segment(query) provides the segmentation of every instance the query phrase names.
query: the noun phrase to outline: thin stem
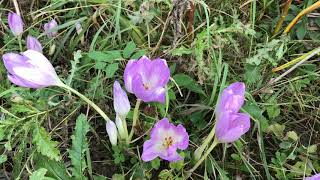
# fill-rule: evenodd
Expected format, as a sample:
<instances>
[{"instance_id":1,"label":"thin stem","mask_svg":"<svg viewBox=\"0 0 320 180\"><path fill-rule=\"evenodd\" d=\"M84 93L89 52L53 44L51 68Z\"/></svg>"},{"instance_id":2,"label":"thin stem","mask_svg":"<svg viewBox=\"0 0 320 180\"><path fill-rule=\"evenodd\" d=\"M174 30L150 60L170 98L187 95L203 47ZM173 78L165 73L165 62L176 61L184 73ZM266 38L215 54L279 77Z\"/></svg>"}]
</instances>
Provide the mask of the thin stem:
<instances>
[{"instance_id":1,"label":"thin stem","mask_svg":"<svg viewBox=\"0 0 320 180\"><path fill-rule=\"evenodd\" d=\"M216 137L214 141L206 152L201 158L194 166L193 168L188 171L187 172L186 179L188 179L192 174L202 163L204 161L214 148L219 142L217 138Z\"/></svg>"},{"instance_id":2,"label":"thin stem","mask_svg":"<svg viewBox=\"0 0 320 180\"><path fill-rule=\"evenodd\" d=\"M124 131L125 131L125 136L127 137L125 137L127 141L129 136L128 132L127 125L125 117L124 119L121 119Z\"/></svg>"},{"instance_id":3,"label":"thin stem","mask_svg":"<svg viewBox=\"0 0 320 180\"><path fill-rule=\"evenodd\" d=\"M194 153L194 157L196 161L198 161L202 155L203 153L203 152L208 145L211 141L215 134L215 127L213 127L209 134L201 145L202 146L198 147Z\"/></svg>"},{"instance_id":4,"label":"thin stem","mask_svg":"<svg viewBox=\"0 0 320 180\"><path fill-rule=\"evenodd\" d=\"M286 2L281 14L281 16L278 21L274 31L273 34L274 37L280 30L286 17L287 17L289 9L290 9L290 6L292 2L292 0L287 0L287 2Z\"/></svg>"},{"instance_id":5,"label":"thin stem","mask_svg":"<svg viewBox=\"0 0 320 180\"><path fill-rule=\"evenodd\" d=\"M318 1L316 2L310 6L302 10L289 24L285 29L284 32L284 34L288 34L290 31L301 18L305 15L318 8L320 8L320 1Z\"/></svg>"},{"instance_id":6,"label":"thin stem","mask_svg":"<svg viewBox=\"0 0 320 180\"><path fill-rule=\"evenodd\" d=\"M99 113L106 121L110 121L109 117L93 102L85 96L76 90L62 83L58 85L58 86L70 91L75 94L87 103Z\"/></svg>"},{"instance_id":7,"label":"thin stem","mask_svg":"<svg viewBox=\"0 0 320 180\"><path fill-rule=\"evenodd\" d=\"M128 140L128 142L130 142L133 136L134 131L134 127L136 126L139 115L139 109L141 102L141 101L142 100L138 99L137 100L134 111L133 116L133 121L130 133Z\"/></svg>"},{"instance_id":8,"label":"thin stem","mask_svg":"<svg viewBox=\"0 0 320 180\"><path fill-rule=\"evenodd\" d=\"M12 0L15 8L16 12L17 15L21 16L20 10L18 4L17 0Z\"/></svg>"},{"instance_id":9,"label":"thin stem","mask_svg":"<svg viewBox=\"0 0 320 180\"><path fill-rule=\"evenodd\" d=\"M22 36L20 34L18 37L19 48L21 53L23 51L22 44L22 38L21 40Z\"/></svg>"}]
</instances>

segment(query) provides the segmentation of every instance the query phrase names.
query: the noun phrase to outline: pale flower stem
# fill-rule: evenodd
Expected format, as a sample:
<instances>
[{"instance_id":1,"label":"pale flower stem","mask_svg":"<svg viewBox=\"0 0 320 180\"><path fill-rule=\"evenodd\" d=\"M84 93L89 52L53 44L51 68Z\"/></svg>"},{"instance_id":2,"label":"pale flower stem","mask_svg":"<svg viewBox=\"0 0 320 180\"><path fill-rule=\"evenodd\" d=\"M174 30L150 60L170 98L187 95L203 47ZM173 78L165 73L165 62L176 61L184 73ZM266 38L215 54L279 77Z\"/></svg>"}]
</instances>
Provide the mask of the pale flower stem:
<instances>
[{"instance_id":1,"label":"pale flower stem","mask_svg":"<svg viewBox=\"0 0 320 180\"><path fill-rule=\"evenodd\" d=\"M129 134L128 135L128 130L127 125L125 117L124 119L121 119L124 131L125 131L125 136L126 140L128 140Z\"/></svg>"},{"instance_id":2,"label":"pale flower stem","mask_svg":"<svg viewBox=\"0 0 320 180\"><path fill-rule=\"evenodd\" d=\"M20 10L18 4L17 0L12 0L15 8L16 12L17 15L21 16Z\"/></svg>"},{"instance_id":3,"label":"pale flower stem","mask_svg":"<svg viewBox=\"0 0 320 180\"><path fill-rule=\"evenodd\" d=\"M188 179L192 174L202 163L207 157L219 142L217 138L215 138L213 142L206 152L205 153L197 163L195 164L193 168L188 171L187 172L186 177L184 178Z\"/></svg>"},{"instance_id":4,"label":"pale flower stem","mask_svg":"<svg viewBox=\"0 0 320 180\"><path fill-rule=\"evenodd\" d=\"M21 40L22 36L20 34L18 37L19 48L21 52L23 51L22 44L22 38Z\"/></svg>"},{"instance_id":5,"label":"pale flower stem","mask_svg":"<svg viewBox=\"0 0 320 180\"><path fill-rule=\"evenodd\" d=\"M99 107L93 102L85 96L76 90L62 83L61 82L58 86L70 91L75 94L87 103L101 115L106 121L110 121L109 117L102 111L100 107Z\"/></svg>"},{"instance_id":6,"label":"pale flower stem","mask_svg":"<svg viewBox=\"0 0 320 180\"><path fill-rule=\"evenodd\" d=\"M203 152L208 145L211 141L215 134L215 127L213 127L209 134L201 145L202 146L198 147L194 153L194 157L196 161L198 161L202 155L203 153Z\"/></svg>"},{"instance_id":7,"label":"pale flower stem","mask_svg":"<svg viewBox=\"0 0 320 180\"><path fill-rule=\"evenodd\" d=\"M139 100L138 98L137 100L133 114L133 120L131 130L128 138L128 142L130 143L133 136L134 131L134 127L136 126L139 115L139 109L141 102L140 98Z\"/></svg>"}]
</instances>

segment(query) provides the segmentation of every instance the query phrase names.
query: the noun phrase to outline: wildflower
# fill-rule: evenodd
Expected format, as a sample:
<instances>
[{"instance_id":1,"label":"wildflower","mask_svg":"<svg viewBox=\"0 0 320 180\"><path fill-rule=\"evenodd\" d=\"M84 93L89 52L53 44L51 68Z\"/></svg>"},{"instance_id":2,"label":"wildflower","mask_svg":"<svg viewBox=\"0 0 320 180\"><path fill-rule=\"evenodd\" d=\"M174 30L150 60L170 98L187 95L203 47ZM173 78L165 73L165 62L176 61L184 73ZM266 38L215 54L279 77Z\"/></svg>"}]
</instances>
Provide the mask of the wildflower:
<instances>
[{"instance_id":1,"label":"wildflower","mask_svg":"<svg viewBox=\"0 0 320 180\"><path fill-rule=\"evenodd\" d=\"M170 71L167 64L165 60L158 58L152 61L148 57L144 56L137 60L130 60L126 66L124 74L124 80L127 91L136 95L136 97L146 102L156 102L165 103L165 87L169 80L170 76Z\"/></svg>"},{"instance_id":2,"label":"wildflower","mask_svg":"<svg viewBox=\"0 0 320 180\"><path fill-rule=\"evenodd\" d=\"M184 150L188 147L189 143L189 138L188 134L185 129L181 124L177 126L170 123L166 117L155 124L152 130L150 135L151 139L144 142L143 147L143 152L141 157L143 161L150 161L154 159L159 156L161 158L165 160L173 162L174 161L182 160L182 157L177 153L177 149Z\"/></svg>"},{"instance_id":3,"label":"wildflower","mask_svg":"<svg viewBox=\"0 0 320 180\"><path fill-rule=\"evenodd\" d=\"M45 24L44 25L44 29L47 34L48 37L51 38L56 36L57 34L57 30L52 30L55 29L58 25L57 23L54 19L49 22Z\"/></svg>"},{"instance_id":4,"label":"wildflower","mask_svg":"<svg viewBox=\"0 0 320 180\"><path fill-rule=\"evenodd\" d=\"M126 92L122 89L118 81L115 81L113 87L114 108L117 114L118 114L122 117L120 118L125 118L130 110L130 103L127 96Z\"/></svg>"},{"instance_id":5,"label":"wildflower","mask_svg":"<svg viewBox=\"0 0 320 180\"><path fill-rule=\"evenodd\" d=\"M27 48L30 50L34 50L39 52L42 53L42 46L38 40L34 37L30 36L27 36L26 45L27 43Z\"/></svg>"},{"instance_id":6,"label":"wildflower","mask_svg":"<svg viewBox=\"0 0 320 180\"><path fill-rule=\"evenodd\" d=\"M313 175L314 176L304 178L304 180L320 180L320 172L319 174Z\"/></svg>"},{"instance_id":7,"label":"wildflower","mask_svg":"<svg viewBox=\"0 0 320 180\"><path fill-rule=\"evenodd\" d=\"M243 104L244 103L244 99L245 87L244 83L236 82L227 87L222 93L221 97L217 106L216 112L217 116L217 121L215 129L217 139L221 142L227 143L235 141L248 131L250 127L250 116L247 114L238 112Z\"/></svg>"},{"instance_id":8,"label":"wildflower","mask_svg":"<svg viewBox=\"0 0 320 180\"><path fill-rule=\"evenodd\" d=\"M233 83L223 90L222 94L217 105L217 107L216 111L218 115L222 112L227 111L234 113L238 112L244 103L245 85L244 83L240 82L235 82L237 83Z\"/></svg>"},{"instance_id":9,"label":"wildflower","mask_svg":"<svg viewBox=\"0 0 320 180\"><path fill-rule=\"evenodd\" d=\"M110 120L108 120L106 124L106 130L109 137L109 139L112 145L115 146L117 145L117 130L116 126L114 122Z\"/></svg>"},{"instance_id":10,"label":"wildflower","mask_svg":"<svg viewBox=\"0 0 320 180\"><path fill-rule=\"evenodd\" d=\"M11 13L11 11L8 15L8 21L9 27L12 32L14 35L15 36L20 36L23 32L23 22L20 16L15 13Z\"/></svg>"},{"instance_id":11,"label":"wildflower","mask_svg":"<svg viewBox=\"0 0 320 180\"><path fill-rule=\"evenodd\" d=\"M8 71L8 79L13 83L19 86L33 88L40 88L57 85L61 85L62 83L58 77L52 65L49 61L44 55L37 51L32 50L28 50L20 54L12 53L7 53L2 56L3 61L5 66Z\"/></svg>"}]
</instances>

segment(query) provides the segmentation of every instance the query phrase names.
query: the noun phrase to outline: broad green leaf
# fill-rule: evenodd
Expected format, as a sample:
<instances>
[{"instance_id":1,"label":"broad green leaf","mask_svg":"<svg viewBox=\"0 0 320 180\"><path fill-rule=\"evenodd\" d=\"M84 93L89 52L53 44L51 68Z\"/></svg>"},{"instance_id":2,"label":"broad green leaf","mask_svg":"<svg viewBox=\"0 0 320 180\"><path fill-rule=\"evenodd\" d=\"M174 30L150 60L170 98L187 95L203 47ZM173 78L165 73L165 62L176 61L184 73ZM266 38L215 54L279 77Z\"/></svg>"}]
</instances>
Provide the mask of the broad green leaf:
<instances>
[{"instance_id":1,"label":"broad green leaf","mask_svg":"<svg viewBox=\"0 0 320 180\"><path fill-rule=\"evenodd\" d=\"M107 63L102 61L99 61L95 63L94 68L98 70L104 70L106 66Z\"/></svg>"},{"instance_id":2,"label":"broad green leaf","mask_svg":"<svg viewBox=\"0 0 320 180\"><path fill-rule=\"evenodd\" d=\"M57 161L59 161L61 158L59 150L56 148L58 144L58 142L54 141L52 141L50 136L46 130L42 127L41 127L37 124L34 129L33 132L33 142L36 146L37 151L46 156Z\"/></svg>"},{"instance_id":3,"label":"broad green leaf","mask_svg":"<svg viewBox=\"0 0 320 180\"><path fill-rule=\"evenodd\" d=\"M160 160L161 159L157 158L153 160L152 159L151 164L152 168L158 170L160 166Z\"/></svg>"},{"instance_id":4,"label":"broad green leaf","mask_svg":"<svg viewBox=\"0 0 320 180\"><path fill-rule=\"evenodd\" d=\"M180 87L183 87L189 89L189 90L199 94L205 95L204 90L203 92L202 88L197 84L198 83L189 76L184 74L175 74L173 78Z\"/></svg>"},{"instance_id":5,"label":"broad green leaf","mask_svg":"<svg viewBox=\"0 0 320 180\"><path fill-rule=\"evenodd\" d=\"M110 64L106 67L105 72L106 70L106 77L108 78L112 78L117 70L118 70L119 66L118 68L118 63L112 63L114 64Z\"/></svg>"},{"instance_id":6,"label":"broad green leaf","mask_svg":"<svg viewBox=\"0 0 320 180\"><path fill-rule=\"evenodd\" d=\"M123 57L126 58L130 58L130 57L135 50L136 48L136 44L132 41L128 43L127 44L123 51Z\"/></svg>"},{"instance_id":7,"label":"broad green leaf","mask_svg":"<svg viewBox=\"0 0 320 180\"><path fill-rule=\"evenodd\" d=\"M37 168L44 168L48 170L46 174L47 174L48 177L50 177L54 178L58 180L66 180L71 179L67 174L67 170L64 164L60 162L55 161L48 158L47 157L37 153L34 157L33 159Z\"/></svg>"},{"instance_id":8,"label":"broad green leaf","mask_svg":"<svg viewBox=\"0 0 320 180\"><path fill-rule=\"evenodd\" d=\"M267 128L267 132L270 133L272 132L275 136L279 138L283 137L283 133L285 129L285 125L281 125L281 124L276 123L271 125Z\"/></svg>"},{"instance_id":9,"label":"broad green leaf","mask_svg":"<svg viewBox=\"0 0 320 180\"><path fill-rule=\"evenodd\" d=\"M47 169L43 168L41 168L37 170L32 173L29 179L32 180L54 180L54 179L49 177L45 177L45 175L47 171Z\"/></svg>"},{"instance_id":10,"label":"broad green leaf","mask_svg":"<svg viewBox=\"0 0 320 180\"><path fill-rule=\"evenodd\" d=\"M310 153L316 153L317 151L317 145L315 144L313 145L312 145L307 148L307 152Z\"/></svg>"},{"instance_id":11,"label":"broad green leaf","mask_svg":"<svg viewBox=\"0 0 320 180\"><path fill-rule=\"evenodd\" d=\"M302 22L300 22L297 26L296 34L298 39L301 40L303 40L307 32L307 28L305 23L304 22L303 20Z\"/></svg>"},{"instance_id":12,"label":"broad green leaf","mask_svg":"<svg viewBox=\"0 0 320 180\"><path fill-rule=\"evenodd\" d=\"M100 61L107 62L111 62L112 60L111 58L110 60L110 55L106 54L106 53L99 51L92 51L88 53L89 58L90 58L98 62Z\"/></svg>"},{"instance_id":13,"label":"broad green leaf","mask_svg":"<svg viewBox=\"0 0 320 180\"><path fill-rule=\"evenodd\" d=\"M261 71L259 67L259 66L247 64L245 66L245 71L244 78L246 83L249 84L254 84L262 80Z\"/></svg>"},{"instance_id":14,"label":"broad green leaf","mask_svg":"<svg viewBox=\"0 0 320 180\"><path fill-rule=\"evenodd\" d=\"M86 135L89 130L89 124L84 114L80 114L77 119L76 122L75 131L73 135L71 137L72 141L72 145L71 149L68 150L71 161L72 169L71 167L72 172L72 176L76 179L86 179L83 172L87 166L86 165L85 157L85 152L88 148L88 144L87 140Z\"/></svg>"},{"instance_id":15,"label":"broad green leaf","mask_svg":"<svg viewBox=\"0 0 320 180\"><path fill-rule=\"evenodd\" d=\"M120 51L109 51L105 52L97 51L92 51L88 53L88 57L96 61L97 62L106 62L111 63L115 60L117 59L121 59L122 57Z\"/></svg>"},{"instance_id":16,"label":"broad green leaf","mask_svg":"<svg viewBox=\"0 0 320 180\"><path fill-rule=\"evenodd\" d=\"M141 50L137 52L132 55L131 59L138 59L147 53L143 50Z\"/></svg>"},{"instance_id":17,"label":"broad green leaf","mask_svg":"<svg viewBox=\"0 0 320 180\"><path fill-rule=\"evenodd\" d=\"M295 141L297 141L299 138L296 132L294 131L289 131L288 133L287 131L286 137L287 137Z\"/></svg>"},{"instance_id":18,"label":"broad green leaf","mask_svg":"<svg viewBox=\"0 0 320 180\"><path fill-rule=\"evenodd\" d=\"M273 105L267 106L266 111L267 109L267 113L270 119L272 119L279 116L281 111L279 106L276 100L269 101L269 103Z\"/></svg>"}]
</instances>

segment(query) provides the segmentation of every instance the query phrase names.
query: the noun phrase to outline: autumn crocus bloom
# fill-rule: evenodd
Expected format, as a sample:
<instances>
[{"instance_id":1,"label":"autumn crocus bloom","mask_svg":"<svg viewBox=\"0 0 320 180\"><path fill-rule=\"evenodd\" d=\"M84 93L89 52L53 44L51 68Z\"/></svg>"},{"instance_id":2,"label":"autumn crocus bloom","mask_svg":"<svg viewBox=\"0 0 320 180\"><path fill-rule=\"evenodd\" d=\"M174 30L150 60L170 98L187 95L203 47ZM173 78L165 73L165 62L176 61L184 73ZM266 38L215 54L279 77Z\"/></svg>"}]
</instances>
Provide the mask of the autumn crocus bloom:
<instances>
[{"instance_id":1,"label":"autumn crocus bloom","mask_svg":"<svg viewBox=\"0 0 320 180\"><path fill-rule=\"evenodd\" d=\"M243 113L239 113L239 111L244 102L245 84L240 82L236 82L229 86L223 91L216 109L217 121L215 128L216 136L219 142L227 143L236 141L238 139L249 130L250 126L250 115Z\"/></svg>"},{"instance_id":2,"label":"autumn crocus bloom","mask_svg":"<svg viewBox=\"0 0 320 180\"><path fill-rule=\"evenodd\" d=\"M216 112L219 116L219 113L227 111L230 112L234 113L238 112L244 103L245 85L244 83L240 82L235 82L237 83L233 83L230 85L225 89L223 91L220 97L218 104L217 105Z\"/></svg>"},{"instance_id":3,"label":"autumn crocus bloom","mask_svg":"<svg viewBox=\"0 0 320 180\"><path fill-rule=\"evenodd\" d=\"M22 34L23 32L23 22L20 16L15 13L11 13L11 11L8 15L8 21L9 27L12 32L15 36L18 36Z\"/></svg>"},{"instance_id":4,"label":"autumn crocus bloom","mask_svg":"<svg viewBox=\"0 0 320 180\"><path fill-rule=\"evenodd\" d=\"M313 176L304 178L304 180L320 180L320 173L318 174L317 174Z\"/></svg>"},{"instance_id":5,"label":"autumn crocus bloom","mask_svg":"<svg viewBox=\"0 0 320 180\"><path fill-rule=\"evenodd\" d=\"M57 30L52 30L58 26L57 22L53 19L54 20L52 20L49 22L44 24L44 29L47 34L48 37L51 38L57 35Z\"/></svg>"},{"instance_id":6,"label":"autumn crocus bloom","mask_svg":"<svg viewBox=\"0 0 320 180\"><path fill-rule=\"evenodd\" d=\"M130 110L130 103L128 99L128 97L126 93L121 87L121 86L118 81L115 81L113 87L114 108L117 114L118 114L122 117L125 118Z\"/></svg>"},{"instance_id":7,"label":"autumn crocus bloom","mask_svg":"<svg viewBox=\"0 0 320 180\"><path fill-rule=\"evenodd\" d=\"M177 153L177 149L184 150L188 147L189 143L189 137L187 132L185 128L181 124L176 126L169 122L166 117L155 124L151 132L150 136L150 140L145 141L143 145L143 152L141 157L143 161L150 161L158 157L165 160L173 162L175 161L182 160L182 157Z\"/></svg>"},{"instance_id":8,"label":"autumn crocus bloom","mask_svg":"<svg viewBox=\"0 0 320 180\"><path fill-rule=\"evenodd\" d=\"M28 50L20 54L12 53L7 53L2 56L3 61L6 68L8 72L8 79L13 83L19 86L33 88L41 88L50 86L61 85L62 83L58 77L52 65L49 61L44 55L37 51L32 50Z\"/></svg>"},{"instance_id":9,"label":"autumn crocus bloom","mask_svg":"<svg viewBox=\"0 0 320 180\"><path fill-rule=\"evenodd\" d=\"M137 60L130 60L127 64L124 73L124 80L126 89L131 93L135 94L137 98L138 98L145 102L156 102L165 103L165 87L169 80L170 76L170 71L166 62L164 59L157 58L157 59L151 61L148 57L144 56Z\"/></svg>"},{"instance_id":10,"label":"autumn crocus bloom","mask_svg":"<svg viewBox=\"0 0 320 180\"><path fill-rule=\"evenodd\" d=\"M34 37L30 36L27 36L26 45L27 43L27 48L30 50L34 50L39 52L42 53L42 46L38 40Z\"/></svg>"},{"instance_id":11,"label":"autumn crocus bloom","mask_svg":"<svg viewBox=\"0 0 320 180\"><path fill-rule=\"evenodd\" d=\"M113 146L117 145L117 130L116 126L114 122L110 120L108 120L106 124L106 130L109 137L109 139L111 143Z\"/></svg>"}]
</instances>

